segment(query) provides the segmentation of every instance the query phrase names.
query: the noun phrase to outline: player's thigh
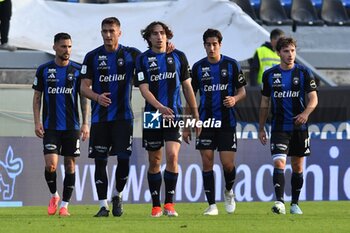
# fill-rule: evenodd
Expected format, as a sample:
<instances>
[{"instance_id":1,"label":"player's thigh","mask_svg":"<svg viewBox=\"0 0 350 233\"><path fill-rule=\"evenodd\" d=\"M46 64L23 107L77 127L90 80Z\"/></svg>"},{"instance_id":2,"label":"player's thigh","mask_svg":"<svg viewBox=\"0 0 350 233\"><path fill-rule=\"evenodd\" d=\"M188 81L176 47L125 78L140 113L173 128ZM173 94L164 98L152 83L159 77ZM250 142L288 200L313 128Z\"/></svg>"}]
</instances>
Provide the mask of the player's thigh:
<instances>
[{"instance_id":1,"label":"player's thigh","mask_svg":"<svg viewBox=\"0 0 350 233\"><path fill-rule=\"evenodd\" d=\"M272 157L273 159L277 159L279 157L283 158L285 161L287 156L289 152L290 142L292 134L291 132L271 132L270 148Z\"/></svg>"},{"instance_id":2,"label":"player's thigh","mask_svg":"<svg viewBox=\"0 0 350 233\"><path fill-rule=\"evenodd\" d=\"M67 156L72 157L76 157L80 156L80 132L77 130L70 130L68 131L62 132L62 144L61 155L66 157Z\"/></svg>"},{"instance_id":3,"label":"player's thigh","mask_svg":"<svg viewBox=\"0 0 350 233\"><path fill-rule=\"evenodd\" d=\"M111 124L111 148L109 154L111 156L130 156L132 152L133 132L133 124L132 120L121 120L119 121L113 121Z\"/></svg>"},{"instance_id":4,"label":"player's thigh","mask_svg":"<svg viewBox=\"0 0 350 233\"><path fill-rule=\"evenodd\" d=\"M89 158L106 158L108 155L110 149L111 143L111 128L109 122L101 122L97 123L93 123L91 126L90 132L89 147Z\"/></svg>"},{"instance_id":5,"label":"player's thigh","mask_svg":"<svg viewBox=\"0 0 350 233\"><path fill-rule=\"evenodd\" d=\"M216 133L215 129L207 128L202 128L202 130L200 134L196 139L196 149L199 150L213 150L217 149Z\"/></svg>"}]
</instances>

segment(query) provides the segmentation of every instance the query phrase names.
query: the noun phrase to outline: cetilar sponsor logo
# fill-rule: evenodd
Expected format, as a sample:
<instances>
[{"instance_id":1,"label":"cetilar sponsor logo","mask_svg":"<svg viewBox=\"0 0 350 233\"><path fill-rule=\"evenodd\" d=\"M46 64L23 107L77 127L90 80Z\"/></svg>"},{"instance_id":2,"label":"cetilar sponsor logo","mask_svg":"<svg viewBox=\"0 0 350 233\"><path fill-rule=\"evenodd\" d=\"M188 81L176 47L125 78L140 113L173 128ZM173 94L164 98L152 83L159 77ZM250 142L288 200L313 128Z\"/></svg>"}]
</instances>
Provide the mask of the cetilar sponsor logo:
<instances>
[{"instance_id":1,"label":"cetilar sponsor logo","mask_svg":"<svg viewBox=\"0 0 350 233\"><path fill-rule=\"evenodd\" d=\"M73 88L61 87L48 87L48 93L51 94L72 94L73 90Z\"/></svg>"},{"instance_id":2,"label":"cetilar sponsor logo","mask_svg":"<svg viewBox=\"0 0 350 233\"><path fill-rule=\"evenodd\" d=\"M109 82L120 81L125 80L125 78L126 74L114 74L112 75L100 75L99 80L101 82Z\"/></svg>"},{"instance_id":3,"label":"cetilar sponsor logo","mask_svg":"<svg viewBox=\"0 0 350 233\"><path fill-rule=\"evenodd\" d=\"M166 79L170 79L175 78L176 74L176 72L163 72L165 73L161 73L156 75L151 75L150 80L151 81L157 81Z\"/></svg>"},{"instance_id":4,"label":"cetilar sponsor logo","mask_svg":"<svg viewBox=\"0 0 350 233\"><path fill-rule=\"evenodd\" d=\"M9 146L5 157L5 161L0 161L0 198L1 196L0 202L0 207L4 206L8 207L12 207L21 206L23 205L22 201L12 201L14 196L15 191L16 177L20 175L22 173L23 169L23 160L20 158L14 158L14 154L13 150L11 146ZM2 198L3 201L1 201Z\"/></svg>"},{"instance_id":5,"label":"cetilar sponsor logo","mask_svg":"<svg viewBox=\"0 0 350 233\"><path fill-rule=\"evenodd\" d=\"M216 91L227 90L228 84L215 84L211 85L204 85L204 91L208 92L212 91Z\"/></svg>"},{"instance_id":6,"label":"cetilar sponsor logo","mask_svg":"<svg viewBox=\"0 0 350 233\"><path fill-rule=\"evenodd\" d=\"M295 97L299 97L299 92L301 91L294 91L288 90L290 91L275 91L274 93L274 97L277 98L286 98Z\"/></svg>"}]
</instances>

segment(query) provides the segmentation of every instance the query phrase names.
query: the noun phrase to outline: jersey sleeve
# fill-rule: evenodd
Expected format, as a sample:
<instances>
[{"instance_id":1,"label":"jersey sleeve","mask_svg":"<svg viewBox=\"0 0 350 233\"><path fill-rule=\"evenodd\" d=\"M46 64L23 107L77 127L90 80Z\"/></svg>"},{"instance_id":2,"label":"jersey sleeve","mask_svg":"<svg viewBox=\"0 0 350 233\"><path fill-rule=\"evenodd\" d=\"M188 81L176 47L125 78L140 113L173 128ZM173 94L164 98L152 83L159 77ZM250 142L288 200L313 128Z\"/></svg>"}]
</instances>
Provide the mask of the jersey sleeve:
<instances>
[{"instance_id":1,"label":"jersey sleeve","mask_svg":"<svg viewBox=\"0 0 350 233\"><path fill-rule=\"evenodd\" d=\"M310 70L306 68L305 69L305 73L304 71L305 79L305 84L304 82L305 87L305 91L308 93L313 91L317 91L317 87L316 80L314 76Z\"/></svg>"},{"instance_id":2,"label":"jersey sleeve","mask_svg":"<svg viewBox=\"0 0 350 233\"><path fill-rule=\"evenodd\" d=\"M138 86L144 83L148 83L147 75L146 74L145 70L146 70L143 64L143 60L144 56L141 54L137 56L136 61L136 77L138 78L135 78L135 86Z\"/></svg>"},{"instance_id":3,"label":"jersey sleeve","mask_svg":"<svg viewBox=\"0 0 350 233\"><path fill-rule=\"evenodd\" d=\"M239 64L237 63L239 62L235 62L236 70L235 69L236 75L234 77L234 84L237 89L238 89L246 85L247 84L246 81L245 77L241 68Z\"/></svg>"},{"instance_id":4,"label":"jersey sleeve","mask_svg":"<svg viewBox=\"0 0 350 233\"><path fill-rule=\"evenodd\" d=\"M195 94L196 94L199 88L199 82L198 77L197 68L196 64L195 64L190 71L191 79L192 77L191 83L194 93Z\"/></svg>"},{"instance_id":5,"label":"jersey sleeve","mask_svg":"<svg viewBox=\"0 0 350 233\"><path fill-rule=\"evenodd\" d=\"M32 89L42 92L43 92L44 87L43 82L43 68L41 67L39 67L36 72L36 75L35 75L32 87Z\"/></svg>"},{"instance_id":6,"label":"jersey sleeve","mask_svg":"<svg viewBox=\"0 0 350 233\"><path fill-rule=\"evenodd\" d=\"M270 97L271 95L271 91L270 86L268 82L268 73L266 72L263 73L262 82L262 88L261 93L263 96Z\"/></svg>"},{"instance_id":7,"label":"jersey sleeve","mask_svg":"<svg viewBox=\"0 0 350 233\"><path fill-rule=\"evenodd\" d=\"M92 80L93 78L93 57L90 53L86 55L83 62L80 73L81 75L81 79L88 79Z\"/></svg>"},{"instance_id":8,"label":"jersey sleeve","mask_svg":"<svg viewBox=\"0 0 350 233\"><path fill-rule=\"evenodd\" d=\"M190 78L191 78L190 73L190 67L187 59L184 53L180 52L179 53L179 57L181 64L181 68L180 81L182 82Z\"/></svg>"}]
</instances>

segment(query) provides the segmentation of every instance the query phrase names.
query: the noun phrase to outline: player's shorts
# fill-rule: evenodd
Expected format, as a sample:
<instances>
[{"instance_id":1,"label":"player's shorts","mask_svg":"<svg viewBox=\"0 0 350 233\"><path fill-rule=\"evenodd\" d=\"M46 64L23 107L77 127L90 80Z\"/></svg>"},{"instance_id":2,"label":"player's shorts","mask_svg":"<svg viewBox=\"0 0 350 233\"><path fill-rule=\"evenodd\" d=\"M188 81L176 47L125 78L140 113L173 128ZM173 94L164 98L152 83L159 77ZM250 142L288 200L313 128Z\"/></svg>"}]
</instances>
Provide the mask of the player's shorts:
<instances>
[{"instance_id":1,"label":"player's shorts","mask_svg":"<svg viewBox=\"0 0 350 233\"><path fill-rule=\"evenodd\" d=\"M149 151L154 151L158 150L162 147L164 146L164 140L165 142L169 141L173 141L177 142L181 144L182 140L182 132L180 128L178 127L174 127L176 128L170 128L150 129L143 129L143 135L142 139L143 143L142 144L145 149Z\"/></svg>"},{"instance_id":2,"label":"player's shorts","mask_svg":"<svg viewBox=\"0 0 350 233\"><path fill-rule=\"evenodd\" d=\"M289 156L293 156L300 157L309 156L310 154L310 143L308 132L307 130L293 130L295 131L287 132L272 132L271 135L271 152L272 156L279 154L285 154Z\"/></svg>"},{"instance_id":3,"label":"player's shorts","mask_svg":"<svg viewBox=\"0 0 350 233\"><path fill-rule=\"evenodd\" d=\"M230 127L226 128L202 128L201 134L196 139L196 149L199 150L209 150L228 151L232 151L236 152L237 151L237 147L236 128L234 127Z\"/></svg>"},{"instance_id":4,"label":"player's shorts","mask_svg":"<svg viewBox=\"0 0 350 233\"><path fill-rule=\"evenodd\" d=\"M80 156L80 131L78 130L45 130L44 136L43 139L44 155L49 154L56 154L64 156L69 156L76 157Z\"/></svg>"},{"instance_id":5,"label":"player's shorts","mask_svg":"<svg viewBox=\"0 0 350 233\"><path fill-rule=\"evenodd\" d=\"M94 123L91 125L89 145L89 158L106 158L109 156L130 156L132 152L133 130L133 120L117 120L115 121Z\"/></svg>"}]
</instances>

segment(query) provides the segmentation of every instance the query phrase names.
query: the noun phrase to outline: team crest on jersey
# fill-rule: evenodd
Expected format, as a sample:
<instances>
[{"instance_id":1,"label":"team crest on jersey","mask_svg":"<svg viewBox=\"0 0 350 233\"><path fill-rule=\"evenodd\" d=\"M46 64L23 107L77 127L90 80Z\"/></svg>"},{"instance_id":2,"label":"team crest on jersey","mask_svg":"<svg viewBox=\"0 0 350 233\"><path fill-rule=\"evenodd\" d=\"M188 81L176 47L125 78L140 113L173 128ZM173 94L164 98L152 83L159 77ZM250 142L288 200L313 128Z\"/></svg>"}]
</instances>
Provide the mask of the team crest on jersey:
<instances>
[{"instance_id":1,"label":"team crest on jersey","mask_svg":"<svg viewBox=\"0 0 350 233\"><path fill-rule=\"evenodd\" d=\"M125 63L123 58L119 58L117 62L118 66L123 66L124 64Z\"/></svg>"},{"instance_id":2,"label":"team crest on jersey","mask_svg":"<svg viewBox=\"0 0 350 233\"><path fill-rule=\"evenodd\" d=\"M70 82L71 81L74 79L74 75L71 73L70 72L67 76L67 78Z\"/></svg>"},{"instance_id":3,"label":"team crest on jersey","mask_svg":"<svg viewBox=\"0 0 350 233\"><path fill-rule=\"evenodd\" d=\"M173 64L174 62L173 58L171 57L167 57L167 63L169 64Z\"/></svg>"},{"instance_id":4,"label":"team crest on jersey","mask_svg":"<svg viewBox=\"0 0 350 233\"><path fill-rule=\"evenodd\" d=\"M298 85L299 83L299 77L293 77L293 83L294 85Z\"/></svg>"},{"instance_id":5,"label":"team crest on jersey","mask_svg":"<svg viewBox=\"0 0 350 233\"><path fill-rule=\"evenodd\" d=\"M223 77L227 77L228 73L226 69L222 69L221 72L221 76Z\"/></svg>"}]
</instances>

